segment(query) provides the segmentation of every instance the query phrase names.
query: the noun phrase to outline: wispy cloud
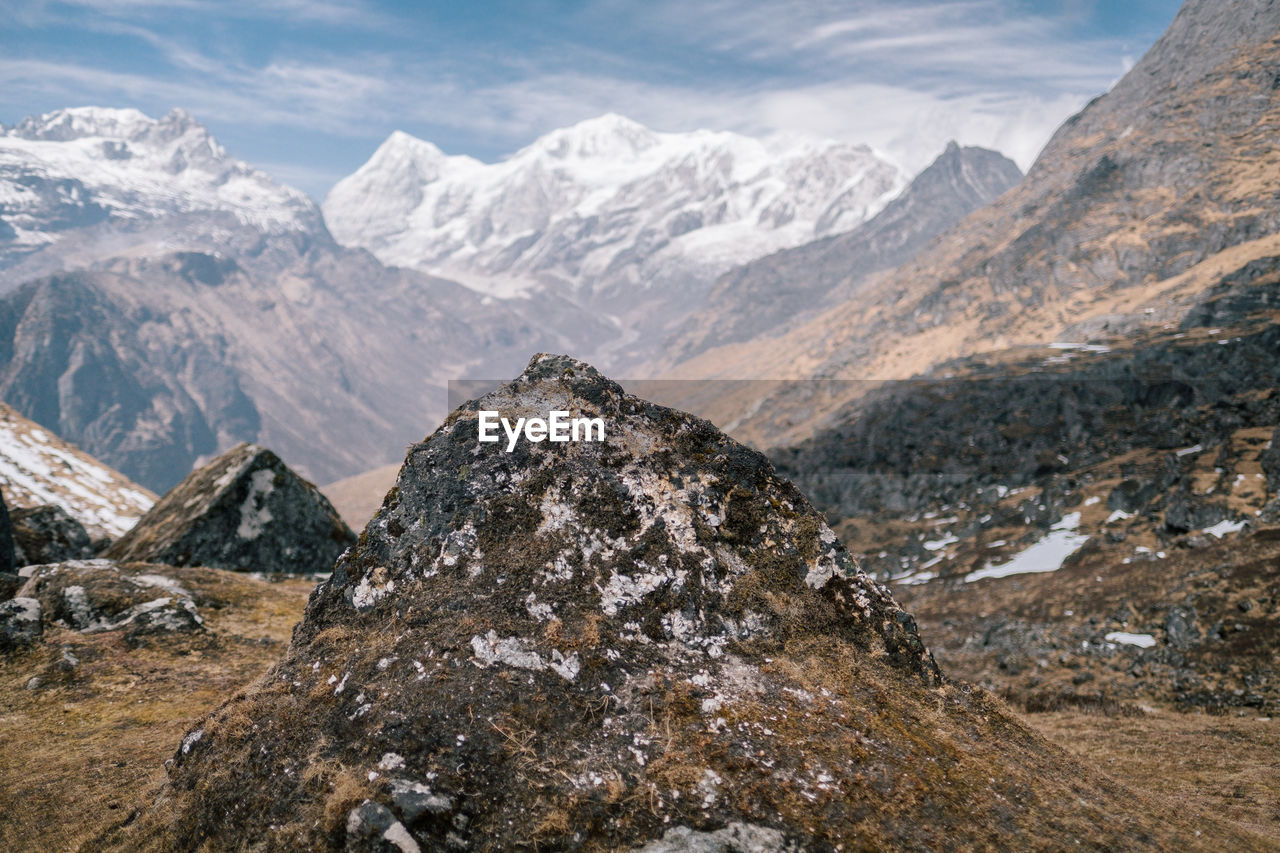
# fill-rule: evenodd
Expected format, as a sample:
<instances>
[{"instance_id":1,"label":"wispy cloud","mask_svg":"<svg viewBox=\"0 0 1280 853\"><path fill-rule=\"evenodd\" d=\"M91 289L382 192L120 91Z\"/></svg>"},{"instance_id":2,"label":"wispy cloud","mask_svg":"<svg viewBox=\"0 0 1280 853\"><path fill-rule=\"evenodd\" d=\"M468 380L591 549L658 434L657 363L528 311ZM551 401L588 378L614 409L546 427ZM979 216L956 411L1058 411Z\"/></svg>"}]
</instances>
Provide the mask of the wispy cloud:
<instances>
[{"instance_id":1,"label":"wispy cloud","mask_svg":"<svg viewBox=\"0 0 1280 853\"><path fill-rule=\"evenodd\" d=\"M260 138L367 140L367 146L336 144L332 169L309 163L293 172L314 195L324 193L318 181L354 170L351 150L369 151L396 127L434 140L450 151L488 157L523 146L541 132L614 110L661 130L724 129L756 134L795 130L871 144L917 170L950 139L1002 149L1026 168L1058 123L1117 79L1133 62L1135 45L1099 29L1080 32L1081 4L1059 3L1054 14L1028 14L1010 0L701 0L597 1L565 7L476 3L462 12L442 4L407 6L368 0L90 0L17 4L0 0L0 16L12 9L8 36L0 29L0 110L98 103L138 106L153 112L181 105L211 125L254 139L253 128L275 128ZM268 150L264 141L257 160L288 163L289 149ZM43 50L34 37L51 39Z\"/></svg>"}]
</instances>

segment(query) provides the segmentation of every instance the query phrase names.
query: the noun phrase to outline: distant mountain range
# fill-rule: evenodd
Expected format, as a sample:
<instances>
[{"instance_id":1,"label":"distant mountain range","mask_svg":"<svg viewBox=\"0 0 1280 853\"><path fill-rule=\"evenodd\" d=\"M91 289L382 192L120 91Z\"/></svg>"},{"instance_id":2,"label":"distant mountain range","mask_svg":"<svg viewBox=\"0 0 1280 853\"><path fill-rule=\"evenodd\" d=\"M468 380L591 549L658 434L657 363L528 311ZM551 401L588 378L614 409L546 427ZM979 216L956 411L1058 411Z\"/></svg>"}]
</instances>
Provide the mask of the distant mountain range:
<instances>
[{"instance_id":1,"label":"distant mountain range","mask_svg":"<svg viewBox=\"0 0 1280 853\"><path fill-rule=\"evenodd\" d=\"M1014 162L995 151L952 144L882 211L852 231L826 237L772 254L731 270L718 279L703 308L693 314L666 343L659 357L663 365L675 365L713 347L778 335L794 324L859 295L860 288L875 274L905 262L940 233L955 225L967 214L991 202L1018 183L1023 176Z\"/></svg>"},{"instance_id":2,"label":"distant mountain range","mask_svg":"<svg viewBox=\"0 0 1280 853\"><path fill-rule=\"evenodd\" d=\"M444 155L427 143L396 133L359 172L337 185L326 202L329 223L310 199L228 155L206 129L180 110L155 120L133 110L76 107L0 129L0 395L17 409L159 492L201 462L241 440L269 445L307 475L325 483L390 462L444 414L448 379L506 375L536 350L570 351L609 364L651 361L666 334L699 307L718 274L761 254L855 227L881 210L906 180L899 170L864 147L796 138L761 141L724 133L659 134L613 115L550 134L497 165ZM371 251L339 245L328 228ZM455 273L464 284L433 276L437 268Z\"/></svg>"},{"instance_id":3,"label":"distant mountain range","mask_svg":"<svg viewBox=\"0 0 1280 853\"><path fill-rule=\"evenodd\" d=\"M329 235L318 208L307 197L228 157L207 131L180 111L154 121L135 111L85 108L55 112L5 130L0 142L0 395L20 411L159 492L175 484L197 463L244 439L271 446L311 477L327 482L397 458L403 445L418 438L445 413L444 384L453 377L515 368L534 349L561 349L576 343L546 331L570 319L579 339L604 338L612 329L550 296L518 313L463 286L409 270L387 268L366 252L341 248Z\"/></svg>"},{"instance_id":4,"label":"distant mountain range","mask_svg":"<svg viewBox=\"0 0 1280 853\"><path fill-rule=\"evenodd\" d=\"M616 323L619 336L605 349L580 352L601 362L625 365L656 353L663 334L695 309L720 273L763 254L856 227L884 206L907 183L904 173L866 147L803 137L750 138L727 132L658 133L612 113L550 133L498 163L485 164L466 156L447 156L431 143L397 132L357 172L337 184L323 203L326 222L341 244L368 249L383 262L442 275L499 296L556 294Z\"/></svg>"}]
</instances>

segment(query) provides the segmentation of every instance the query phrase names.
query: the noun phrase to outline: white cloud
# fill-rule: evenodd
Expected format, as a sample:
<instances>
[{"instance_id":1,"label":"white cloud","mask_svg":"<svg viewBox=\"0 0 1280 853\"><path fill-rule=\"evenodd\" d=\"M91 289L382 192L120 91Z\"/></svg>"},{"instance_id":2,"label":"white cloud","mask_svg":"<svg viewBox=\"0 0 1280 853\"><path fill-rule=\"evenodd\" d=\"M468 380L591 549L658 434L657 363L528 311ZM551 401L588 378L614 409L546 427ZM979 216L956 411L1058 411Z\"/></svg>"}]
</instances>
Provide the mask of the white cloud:
<instances>
[{"instance_id":1,"label":"white cloud","mask_svg":"<svg viewBox=\"0 0 1280 853\"><path fill-rule=\"evenodd\" d=\"M1009 0L944 0L896 2L885 0L703 0L597 1L548 24L547 37L503 53L500 45L470 43L417 52L404 47L341 53L342 38L327 52L287 43L268 59L250 59L234 38L204 50L166 33L158 22L177 14L197 22L214 13L194 0L68 0L88 13L75 26L139 39L164 57L169 66L149 73L41 58L0 58L0 92L4 103L137 105L161 110L180 105L205 121L356 138L385 134L393 126L440 141L441 136L483 148L515 150L543 132L612 110L660 130L724 129L760 135L786 129L870 144L914 171L924 167L949 139L1000 149L1026 168L1058 124L1132 65L1131 48L1115 40L1066 38L1063 17L1015 14ZM307 21L335 28L395 28L398 23L368 0L226 0L215 14L235 19ZM663 45L665 50L608 53L581 35L593 26L628 32L637 45ZM66 6L48 4L28 13L66 20Z\"/></svg>"}]
</instances>

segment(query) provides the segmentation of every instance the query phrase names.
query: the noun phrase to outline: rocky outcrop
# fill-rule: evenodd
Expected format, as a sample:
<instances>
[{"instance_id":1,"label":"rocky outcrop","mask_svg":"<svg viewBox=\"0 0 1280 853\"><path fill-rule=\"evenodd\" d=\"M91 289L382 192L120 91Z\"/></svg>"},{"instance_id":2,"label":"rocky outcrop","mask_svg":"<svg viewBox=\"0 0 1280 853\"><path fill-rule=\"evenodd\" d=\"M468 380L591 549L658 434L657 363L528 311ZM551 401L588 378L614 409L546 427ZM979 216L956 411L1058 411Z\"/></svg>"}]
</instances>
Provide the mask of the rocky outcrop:
<instances>
[{"instance_id":1,"label":"rocky outcrop","mask_svg":"<svg viewBox=\"0 0 1280 853\"><path fill-rule=\"evenodd\" d=\"M10 515L16 550L20 555L19 561L21 565L45 564L87 559L94 555L95 549L85 528L59 505L49 505L15 509Z\"/></svg>"},{"instance_id":2,"label":"rocky outcrop","mask_svg":"<svg viewBox=\"0 0 1280 853\"><path fill-rule=\"evenodd\" d=\"M1050 749L981 694L943 682L908 613L856 566L823 520L765 459L697 418L632 397L586 365L564 357L538 355L516 381L456 410L434 434L410 449L396 485L360 540L312 595L285 658L263 679L190 729L172 758L167 786L155 808L119 831L118 843L366 850L491 849L536 845L550 849L824 849L846 841L869 847L1056 846L1084 837L1097 846L1154 847L1167 830L1142 817L1118 823L1110 803L1124 792ZM553 409L605 421L602 441L480 443L479 413L489 409L508 417L546 417Z\"/></svg>"},{"instance_id":3,"label":"rocky outcrop","mask_svg":"<svg viewBox=\"0 0 1280 853\"><path fill-rule=\"evenodd\" d=\"M297 476L276 454L255 445L241 444L194 472L168 493L124 536L108 548L103 555L115 560L163 563L178 566L192 565L265 572L318 572L330 569L335 558L356 539L317 487Z\"/></svg>"},{"instance_id":4,"label":"rocky outcrop","mask_svg":"<svg viewBox=\"0 0 1280 853\"><path fill-rule=\"evenodd\" d=\"M15 552L12 524L9 511L2 493L0 493L0 575L13 575L18 567ZM2 599L8 596L0 595Z\"/></svg>"},{"instance_id":5,"label":"rocky outcrop","mask_svg":"<svg viewBox=\"0 0 1280 853\"><path fill-rule=\"evenodd\" d=\"M123 630L126 642L137 642L145 635L203 630L203 622L192 595L180 582L164 573L167 567L141 564L121 565L109 560L97 559L29 567L22 573L28 578L14 601L36 601L35 618L44 622L53 622L84 633Z\"/></svg>"}]
</instances>

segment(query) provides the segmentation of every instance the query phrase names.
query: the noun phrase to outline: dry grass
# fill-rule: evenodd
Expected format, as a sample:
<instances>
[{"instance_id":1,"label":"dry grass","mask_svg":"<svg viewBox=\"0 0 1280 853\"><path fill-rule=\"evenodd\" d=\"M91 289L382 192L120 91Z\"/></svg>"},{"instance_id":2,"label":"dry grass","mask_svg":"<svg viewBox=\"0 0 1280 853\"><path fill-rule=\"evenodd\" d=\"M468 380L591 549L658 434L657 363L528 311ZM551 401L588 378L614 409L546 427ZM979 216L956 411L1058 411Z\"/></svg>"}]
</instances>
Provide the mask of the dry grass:
<instances>
[{"instance_id":1,"label":"dry grass","mask_svg":"<svg viewBox=\"0 0 1280 853\"><path fill-rule=\"evenodd\" d=\"M1187 714L1155 709L1140 717L1118 717L1076 712L1059 712L1030 715L1025 720L1042 735L1141 793L1200 823L1207 838L1215 825L1227 825L1255 842L1253 849L1280 849L1280 719Z\"/></svg>"},{"instance_id":2,"label":"dry grass","mask_svg":"<svg viewBox=\"0 0 1280 853\"><path fill-rule=\"evenodd\" d=\"M121 632L87 635L56 627L47 630L45 646L0 660L0 689L6 697L0 720L0 850L74 850L108 826L121 822L151 798L165 778L164 761L172 755L188 727L265 670L281 654L313 583L296 578L274 583L219 570L184 569L170 572L208 604L200 608L209 630L205 635L158 637L135 649L123 644ZM68 672L59 667L64 648L81 662ZM36 675L47 685L30 691L25 685Z\"/></svg>"}]
</instances>

